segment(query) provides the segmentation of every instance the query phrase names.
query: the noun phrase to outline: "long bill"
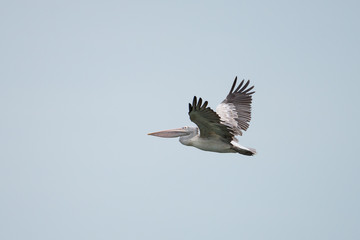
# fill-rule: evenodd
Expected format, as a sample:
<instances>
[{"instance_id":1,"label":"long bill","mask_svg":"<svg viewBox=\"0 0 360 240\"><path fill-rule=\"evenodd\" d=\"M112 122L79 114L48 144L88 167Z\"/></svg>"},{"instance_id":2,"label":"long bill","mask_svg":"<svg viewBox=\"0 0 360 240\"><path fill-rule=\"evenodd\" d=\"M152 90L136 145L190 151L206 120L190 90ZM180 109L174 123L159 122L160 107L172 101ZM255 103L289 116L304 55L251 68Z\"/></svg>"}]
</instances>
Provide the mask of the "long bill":
<instances>
[{"instance_id":1,"label":"long bill","mask_svg":"<svg viewBox=\"0 0 360 240\"><path fill-rule=\"evenodd\" d=\"M189 134L188 130L181 128L176 128L178 129L173 129L156 132L150 133L147 135L158 136L156 137L171 138L178 137L187 135Z\"/></svg>"}]
</instances>

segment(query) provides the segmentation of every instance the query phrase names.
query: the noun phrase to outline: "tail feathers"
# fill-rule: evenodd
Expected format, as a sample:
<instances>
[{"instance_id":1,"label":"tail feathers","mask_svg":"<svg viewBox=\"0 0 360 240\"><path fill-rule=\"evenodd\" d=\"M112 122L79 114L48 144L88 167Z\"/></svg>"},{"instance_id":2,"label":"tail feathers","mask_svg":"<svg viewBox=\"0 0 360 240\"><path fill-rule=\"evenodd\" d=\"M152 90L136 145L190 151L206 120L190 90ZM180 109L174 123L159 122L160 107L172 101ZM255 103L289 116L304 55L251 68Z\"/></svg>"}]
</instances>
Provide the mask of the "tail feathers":
<instances>
[{"instance_id":1,"label":"tail feathers","mask_svg":"<svg viewBox=\"0 0 360 240\"><path fill-rule=\"evenodd\" d=\"M251 156L255 155L257 153L255 149L251 148L244 147L236 143L231 142L233 143L232 149L239 153L244 155Z\"/></svg>"},{"instance_id":2,"label":"tail feathers","mask_svg":"<svg viewBox=\"0 0 360 240\"><path fill-rule=\"evenodd\" d=\"M257 153L255 149L246 149L238 148L234 148L232 149L239 153L244 155L251 156L255 155Z\"/></svg>"},{"instance_id":3,"label":"tail feathers","mask_svg":"<svg viewBox=\"0 0 360 240\"><path fill-rule=\"evenodd\" d=\"M256 149L252 148L248 148L251 153L252 153L251 156L254 155L258 154L257 153Z\"/></svg>"}]
</instances>

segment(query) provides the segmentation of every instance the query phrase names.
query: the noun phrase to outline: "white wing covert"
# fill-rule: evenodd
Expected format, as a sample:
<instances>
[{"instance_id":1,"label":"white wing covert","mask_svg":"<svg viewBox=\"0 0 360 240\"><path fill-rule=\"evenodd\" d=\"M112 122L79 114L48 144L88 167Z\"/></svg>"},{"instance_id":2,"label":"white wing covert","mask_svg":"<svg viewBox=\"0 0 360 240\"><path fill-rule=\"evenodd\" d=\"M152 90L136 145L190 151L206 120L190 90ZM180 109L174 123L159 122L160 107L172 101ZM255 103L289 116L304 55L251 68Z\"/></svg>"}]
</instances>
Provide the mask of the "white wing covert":
<instances>
[{"instance_id":1,"label":"white wing covert","mask_svg":"<svg viewBox=\"0 0 360 240\"><path fill-rule=\"evenodd\" d=\"M229 93L224 101L217 106L216 112L219 116L222 123L232 129L234 135L242 135L242 130L245 131L248 129L251 118L251 111L252 95L255 91L250 92L255 86L248 87L250 83L249 79L245 84L243 79L235 90L237 79L236 77Z\"/></svg>"}]
</instances>

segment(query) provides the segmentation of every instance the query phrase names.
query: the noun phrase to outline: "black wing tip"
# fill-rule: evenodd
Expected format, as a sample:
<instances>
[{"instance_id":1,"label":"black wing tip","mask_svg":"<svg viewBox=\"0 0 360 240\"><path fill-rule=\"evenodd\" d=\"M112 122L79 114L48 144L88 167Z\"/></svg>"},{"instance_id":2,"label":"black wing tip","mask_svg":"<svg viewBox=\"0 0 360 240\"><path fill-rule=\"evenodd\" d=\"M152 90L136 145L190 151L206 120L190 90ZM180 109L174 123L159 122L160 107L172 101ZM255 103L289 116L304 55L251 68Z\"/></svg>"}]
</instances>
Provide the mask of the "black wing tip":
<instances>
[{"instance_id":1,"label":"black wing tip","mask_svg":"<svg viewBox=\"0 0 360 240\"><path fill-rule=\"evenodd\" d=\"M189 105L189 113L193 111L194 110L202 110L206 109L207 105L208 105L208 101L204 101L203 103L203 99L200 97L198 100L196 96L194 96L192 104L190 102Z\"/></svg>"},{"instance_id":2,"label":"black wing tip","mask_svg":"<svg viewBox=\"0 0 360 240\"><path fill-rule=\"evenodd\" d=\"M247 80L245 83L245 79L242 80L237 87L236 86L237 81L237 75L234 80L233 84L229 93L230 94L239 93L243 94L250 95L254 93L255 93L255 91L251 92L248 92L254 88L254 85L249 87L248 87L250 83L250 80ZM236 88L235 90L235 86Z\"/></svg>"},{"instance_id":3,"label":"black wing tip","mask_svg":"<svg viewBox=\"0 0 360 240\"><path fill-rule=\"evenodd\" d=\"M234 80L233 84L230 90L229 94L233 94L232 93L236 85L237 81L237 75Z\"/></svg>"}]
</instances>

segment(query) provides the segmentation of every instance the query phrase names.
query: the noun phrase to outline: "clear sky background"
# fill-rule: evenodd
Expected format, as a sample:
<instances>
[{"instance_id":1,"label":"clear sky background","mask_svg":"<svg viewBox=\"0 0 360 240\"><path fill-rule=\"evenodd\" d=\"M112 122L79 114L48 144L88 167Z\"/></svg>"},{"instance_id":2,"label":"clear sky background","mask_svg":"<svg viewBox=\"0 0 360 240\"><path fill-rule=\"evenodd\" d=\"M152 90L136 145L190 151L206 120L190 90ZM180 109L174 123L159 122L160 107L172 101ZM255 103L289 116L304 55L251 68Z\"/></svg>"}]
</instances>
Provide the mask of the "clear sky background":
<instances>
[{"instance_id":1,"label":"clear sky background","mask_svg":"<svg viewBox=\"0 0 360 240\"><path fill-rule=\"evenodd\" d=\"M120 239L124 240L173 239L254 239L360 239L360 160L359 156L360 88L360 64L359 1L323 1L319 0L281 1L14 1L0 2L0 239ZM164 139L148 136L148 132L193 125L187 116L188 104L195 95L209 101L209 106L215 108L226 96L236 75L241 79L250 79L255 86L252 121L248 130L239 140L242 145L257 148L258 155L251 157L235 154L212 153L181 145L176 139Z\"/></svg>"}]
</instances>

